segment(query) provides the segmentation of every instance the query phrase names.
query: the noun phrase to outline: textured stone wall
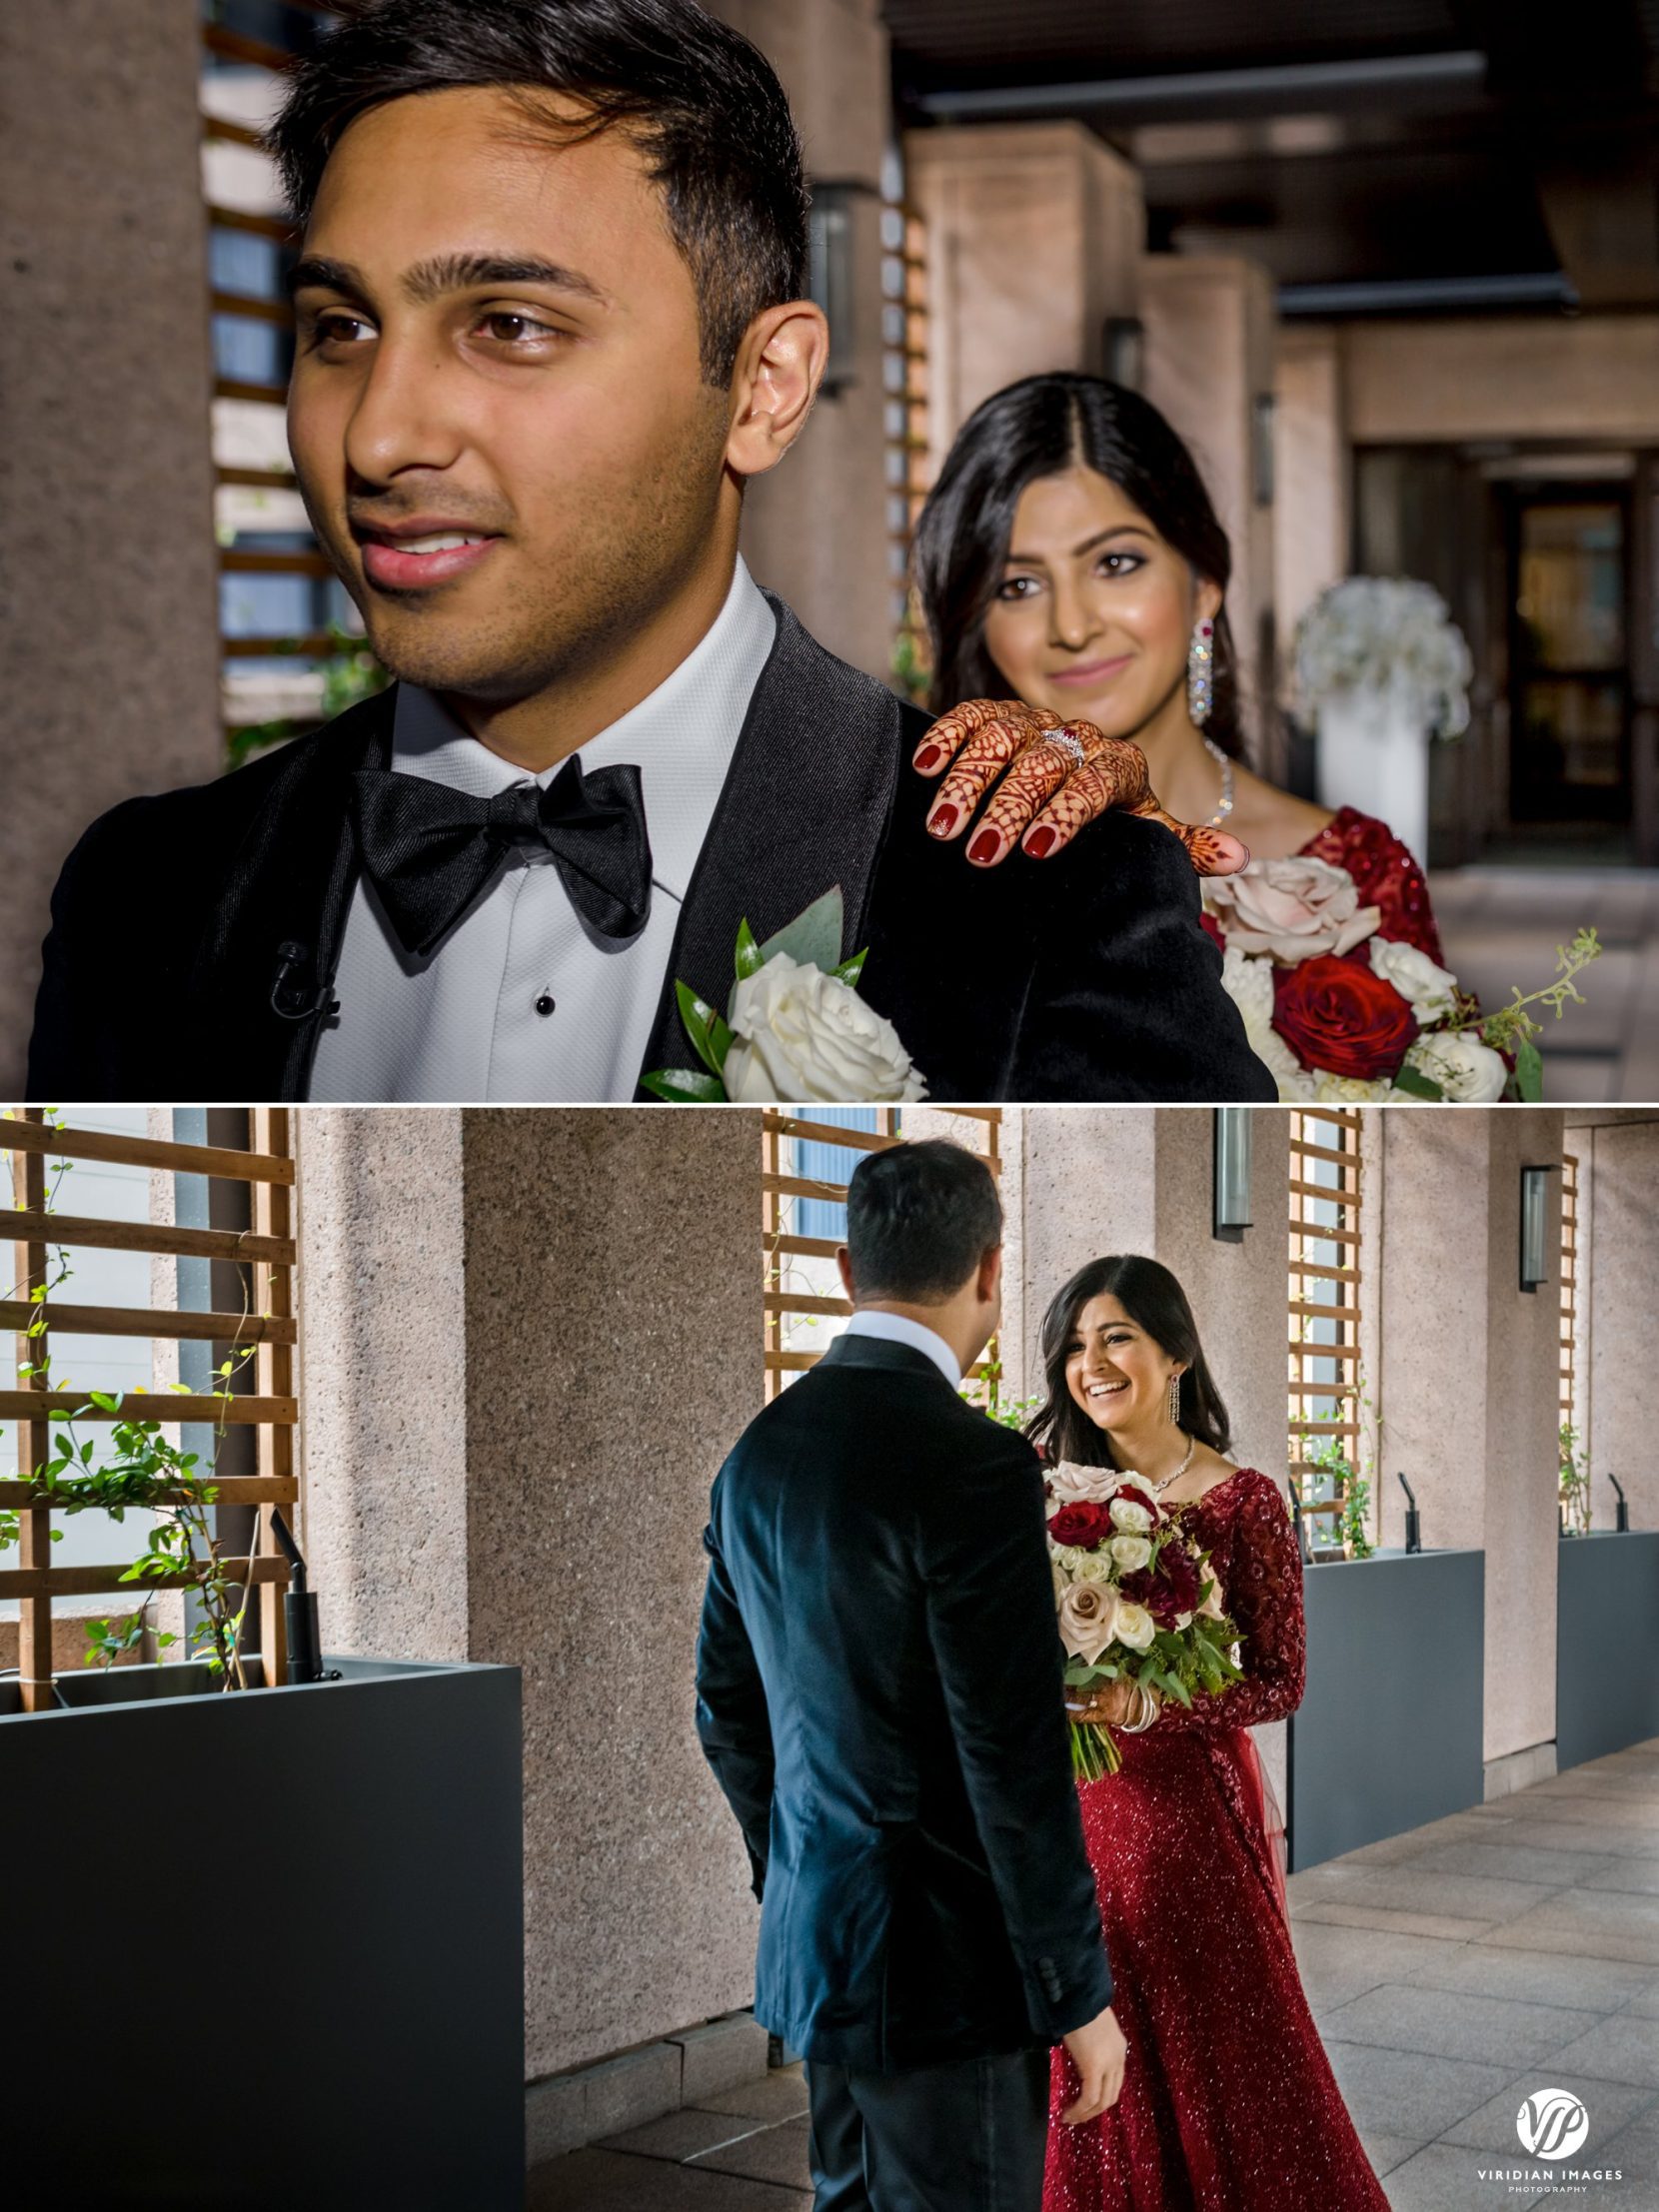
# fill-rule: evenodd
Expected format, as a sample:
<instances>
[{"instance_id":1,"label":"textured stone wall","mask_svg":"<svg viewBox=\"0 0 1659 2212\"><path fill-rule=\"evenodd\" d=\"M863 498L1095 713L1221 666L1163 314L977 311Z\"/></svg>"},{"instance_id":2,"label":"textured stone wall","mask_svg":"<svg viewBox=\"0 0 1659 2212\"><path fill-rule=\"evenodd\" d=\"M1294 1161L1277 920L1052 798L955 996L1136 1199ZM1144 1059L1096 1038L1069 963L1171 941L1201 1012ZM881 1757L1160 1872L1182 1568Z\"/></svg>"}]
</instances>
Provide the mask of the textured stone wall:
<instances>
[{"instance_id":1,"label":"textured stone wall","mask_svg":"<svg viewBox=\"0 0 1659 2212\"><path fill-rule=\"evenodd\" d=\"M1425 1548L1474 1547L1485 1551L1485 1756L1490 1761L1554 1737L1558 1299L1554 1281L1531 1295L1518 1289L1520 1167L1561 1160L1561 1116L1544 1108L1497 1111L1396 1111L1383 1116L1384 1232L1381 1273L1382 1542L1403 1543L1404 1498L1393 1476L1403 1468L1418 1498ZM1549 1248L1553 1254L1559 1219L1559 1180L1551 1177Z\"/></svg>"},{"instance_id":2,"label":"textured stone wall","mask_svg":"<svg viewBox=\"0 0 1659 2212\"><path fill-rule=\"evenodd\" d=\"M199 9L195 0L53 0L0 10L0 774L6 792L0 842L0 1089L19 1092L51 885L69 846L93 816L124 797L208 778L221 761L205 231L199 176ZM157 885L155 913L133 916L135 929L165 927L166 886Z\"/></svg>"},{"instance_id":3,"label":"textured stone wall","mask_svg":"<svg viewBox=\"0 0 1659 2212\"><path fill-rule=\"evenodd\" d=\"M693 1727L692 1660L708 1563L701 1544L712 1477L763 1399L758 1114L725 1110L471 1112L464 1117L468 1472L468 1657L522 1666L526 1741L527 2072L536 2077L751 2002L757 1915L738 1829L706 1766Z\"/></svg>"},{"instance_id":4,"label":"textured stone wall","mask_svg":"<svg viewBox=\"0 0 1659 2212\"><path fill-rule=\"evenodd\" d=\"M1570 1132L1569 1143L1580 1159L1581 1218L1588 1216L1588 1234L1581 1233L1581 1399L1592 1480L1593 1527L1611 1529L1617 1497L1606 1477L1616 1473L1628 1497L1632 1529L1659 1527L1659 1462L1654 1449L1654 1381L1659 1309L1659 1121L1633 1120Z\"/></svg>"},{"instance_id":5,"label":"textured stone wall","mask_svg":"<svg viewBox=\"0 0 1659 2212\"><path fill-rule=\"evenodd\" d=\"M297 1115L301 1199L299 1290L303 1471L302 1543L319 1608L324 1649L375 1657L462 1660L475 1657L468 1646L467 1375L461 1113L450 1109L312 1109Z\"/></svg>"}]
</instances>

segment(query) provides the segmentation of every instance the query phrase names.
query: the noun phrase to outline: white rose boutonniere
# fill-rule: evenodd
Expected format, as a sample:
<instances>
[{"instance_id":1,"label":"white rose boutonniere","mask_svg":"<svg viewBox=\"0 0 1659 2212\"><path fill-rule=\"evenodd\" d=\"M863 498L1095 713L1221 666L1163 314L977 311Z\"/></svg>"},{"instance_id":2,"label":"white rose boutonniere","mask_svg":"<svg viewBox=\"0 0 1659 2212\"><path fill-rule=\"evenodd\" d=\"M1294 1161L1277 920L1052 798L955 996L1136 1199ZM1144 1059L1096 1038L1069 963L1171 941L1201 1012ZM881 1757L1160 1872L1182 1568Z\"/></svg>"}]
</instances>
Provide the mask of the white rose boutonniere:
<instances>
[{"instance_id":1,"label":"white rose boutonniere","mask_svg":"<svg viewBox=\"0 0 1659 2212\"><path fill-rule=\"evenodd\" d=\"M663 1068L643 1077L643 1087L672 1102L812 1102L912 1103L926 1099L927 1087L891 1024L856 996L864 954L839 959L843 920L842 895L837 885L765 943L758 943L747 921L740 924L736 950L736 983L725 1016L680 980L675 986L683 1023L707 1072Z\"/></svg>"}]
</instances>

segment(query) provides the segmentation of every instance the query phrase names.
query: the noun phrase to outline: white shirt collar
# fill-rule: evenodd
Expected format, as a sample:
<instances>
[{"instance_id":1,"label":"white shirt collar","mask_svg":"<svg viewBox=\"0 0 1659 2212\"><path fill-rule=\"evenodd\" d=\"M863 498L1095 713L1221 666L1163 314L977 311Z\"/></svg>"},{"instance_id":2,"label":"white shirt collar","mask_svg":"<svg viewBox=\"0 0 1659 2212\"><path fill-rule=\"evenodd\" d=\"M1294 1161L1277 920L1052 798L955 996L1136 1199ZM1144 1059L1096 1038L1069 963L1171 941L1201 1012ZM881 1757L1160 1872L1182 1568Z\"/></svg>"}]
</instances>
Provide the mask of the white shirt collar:
<instances>
[{"instance_id":1,"label":"white shirt collar","mask_svg":"<svg viewBox=\"0 0 1659 2212\"><path fill-rule=\"evenodd\" d=\"M878 1310L860 1310L852 1315L846 1325L844 1334L864 1336L907 1345L930 1358L953 1389L958 1389L962 1380L962 1371L953 1351L937 1333L907 1317Z\"/></svg>"},{"instance_id":2,"label":"white shirt collar","mask_svg":"<svg viewBox=\"0 0 1659 2212\"><path fill-rule=\"evenodd\" d=\"M637 763L641 770L655 883L682 902L708 832L753 693L776 639L777 617L740 555L720 614L693 650L653 692L576 751L585 771L620 762ZM564 761L534 776L493 752L465 729L437 694L418 685L399 683L395 700L391 766L396 772L424 776L481 798L525 782L550 785Z\"/></svg>"}]
</instances>

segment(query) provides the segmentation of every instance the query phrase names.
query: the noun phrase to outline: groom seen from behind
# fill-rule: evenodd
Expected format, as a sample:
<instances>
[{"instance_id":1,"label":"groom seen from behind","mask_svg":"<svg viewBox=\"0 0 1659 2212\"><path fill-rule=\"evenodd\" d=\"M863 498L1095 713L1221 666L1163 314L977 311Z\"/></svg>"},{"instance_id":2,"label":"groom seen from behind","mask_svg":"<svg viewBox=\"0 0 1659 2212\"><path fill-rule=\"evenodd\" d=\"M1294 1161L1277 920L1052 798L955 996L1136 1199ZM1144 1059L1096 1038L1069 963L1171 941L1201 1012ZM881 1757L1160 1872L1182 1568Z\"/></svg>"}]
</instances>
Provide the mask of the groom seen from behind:
<instances>
[{"instance_id":1,"label":"groom seen from behind","mask_svg":"<svg viewBox=\"0 0 1659 2212\"><path fill-rule=\"evenodd\" d=\"M1000 1316L1002 1220L994 1180L982 1161L951 1143L914 1142L870 1154L851 1176L841 1267L854 1315L823 1359L753 1421L716 1478L705 1544L711 1561L698 1658L698 1730L742 1827L762 1908L755 2015L807 2059L816 2212L1036 2212L1042 2189L1049 2048L1062 2040L1080 2072L1080 2094L1063 2116L1074 2125L1112 2106L1121 2090L1124 2049L1073 1785L1038 1461L1030 1445L964 1403L957 1390Z\"/></svg>"},{"instance_id":2,"label":"groom seen from behind","mask_svg":"<svg viewBox=\"0 0 1659 2212\"><path fill-rule=\"evenodd\" d=\"M688 0L383 0L345 19L295 68L270 137L299 234L288 439L311 526L396 683L326 725L201 788L130 800L93 824L66 862L54 896L28 1079L29 1098L146 1099L159 1055L192 1098L579 1102L634 1099L644 1072L698 1066L675 1005L675 980L724 1008L740 921L764 941L837 884L844 897L843 957L869 947L862 993L894 1026L935 1098L1247 1099L1275 1095L1220 981L1186 850L1159 822L1111 812L1050 857L977 867L924 829L933 788L906 768L926 718L818 644L738 557L745 485L778 465L805 429L827 365L828 326L807 292L807 188L797 133L777 74L750 42Z\"/></svg>"}]
</instances>

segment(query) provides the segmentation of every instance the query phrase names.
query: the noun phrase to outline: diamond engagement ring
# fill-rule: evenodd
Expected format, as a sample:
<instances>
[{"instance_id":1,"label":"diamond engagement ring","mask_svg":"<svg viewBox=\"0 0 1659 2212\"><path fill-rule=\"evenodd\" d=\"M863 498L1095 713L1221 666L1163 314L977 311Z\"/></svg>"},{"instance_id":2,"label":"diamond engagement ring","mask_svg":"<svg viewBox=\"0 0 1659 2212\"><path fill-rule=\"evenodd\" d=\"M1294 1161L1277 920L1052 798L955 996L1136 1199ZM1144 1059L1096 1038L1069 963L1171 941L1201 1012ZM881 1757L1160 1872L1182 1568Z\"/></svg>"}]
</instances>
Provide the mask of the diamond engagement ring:
<instances>
[{"instance_id":1,"label":"diamond engagement ring","mask_svg":"<svg viewBox=\"0 0 1659 2212\"><path fill-rule=\"evenodd\" d=\"M1042 732L1042 741L1052 744L1066 754L1076 767L1085 764L1087 756L1082 742L1074 733L1061 727L1057 727Z\"/></svg>"}]
</instances>

